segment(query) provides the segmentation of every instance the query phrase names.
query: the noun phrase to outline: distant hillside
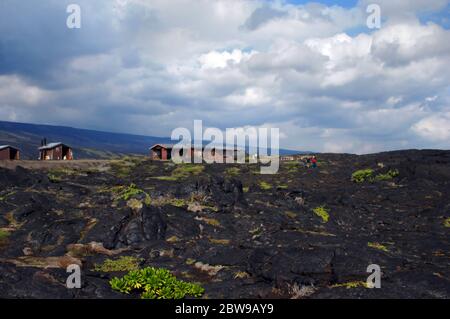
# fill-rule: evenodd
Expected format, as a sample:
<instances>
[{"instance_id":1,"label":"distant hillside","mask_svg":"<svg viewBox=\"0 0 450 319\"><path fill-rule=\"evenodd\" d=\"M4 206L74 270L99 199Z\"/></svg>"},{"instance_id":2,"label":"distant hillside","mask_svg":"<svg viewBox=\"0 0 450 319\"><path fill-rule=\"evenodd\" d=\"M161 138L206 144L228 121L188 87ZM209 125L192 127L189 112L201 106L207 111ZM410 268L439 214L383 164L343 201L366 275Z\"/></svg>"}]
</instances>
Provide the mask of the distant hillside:
<instances>
[{"instance_id":1,"label":"distant hillside","mask_svg":"<svg viewBox=\"0 0 450 319\"><path fill-rule=\"evenodd\" d=\"M40 141L45 137L48 142L62 142L74 147L75 159L102 159L132 154L142 155L147 154L150 146L157 143L171 143L170 138L106 132L92 130L80 129L70 127L32 124L19 123L0 121L0 145L10 144L19 148L22 152L21 159L36 159L38 154L37 149L40 145ZM286 150L280 150L280 154L284 155L298 153L298 151Z\"/></svg>"},{"instance_id":2,"label":"distant hillside","mask_svg":"<svg viewBox=\"0 0 450 319\"><path fill-rule=\"evenodd\" d=\"M37 149L40 145L41 139L45 137L48 142L63 142L73 147L76 158L107 158L129 154L146 154L149 147L156 143L168 143L171 139L148 136L143 136L128 134L113 133L59 126L29 124L8 122L0 121L0 145L6 144L10 144L21 149L23 159L35 159L37 156Z\"/></svg>"}]
</instances>

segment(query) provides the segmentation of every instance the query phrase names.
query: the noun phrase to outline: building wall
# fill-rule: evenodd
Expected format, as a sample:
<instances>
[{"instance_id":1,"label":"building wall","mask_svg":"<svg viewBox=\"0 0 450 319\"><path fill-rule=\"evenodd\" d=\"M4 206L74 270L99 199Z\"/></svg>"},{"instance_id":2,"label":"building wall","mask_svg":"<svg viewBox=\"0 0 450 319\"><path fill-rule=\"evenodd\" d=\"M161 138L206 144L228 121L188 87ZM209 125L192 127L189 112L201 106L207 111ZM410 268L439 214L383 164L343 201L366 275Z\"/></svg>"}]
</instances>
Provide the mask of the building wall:
<instances>
[{"instance_id":1,"label":"building wall","mask_svg":"<svg viewBox=\"0 0 450 319\"><path fill-rule=\"evenodd\" d=\"M161 151L161 159L163 160L167 160L168 154L168 150L166 148L162 148Z\"/></svg>"},{"instance_id":2,"label":"building wall","mask_svg":"<svg viewBox=\"0 0 450 319\"><path fill-rule=\"evenodd\" d=\"M43 160L63 160L63 149L62 145L52 149L46 150L41 150L40 153L40 159ZM66 156L66 160L72 160L73 158L73 154L72 149L69 148L69 149Z\"/></svg>"},{"instance_id":3,"label":"building wall","mask_svg":"<svg viewBox=\"0 0 450 319\"><path fill-rule=\"evenodd\" d=\"M9 160L10 158L10 152L9 148L5 148L7 149L0 150L0 160Z\"/></svg>"},{"instance_id":4,"label":"building wall","mask_svg":"<svg viewBox=\"0 0 450 319\"><path fill-rule=\"evenodd\" d=\"M151 149L150 153L150 157L154 160L167 160L168 158L168 149L159 147L155 147L154 149ZM160 156L159 154L160 152Z\"/></svg>"},{"instance_id":5,"label":"building wall","mask_svg":"<svg viewBox=\"0 0 450 319\"><path fill-rule=\"evenodd\" d=\"M8 148L7 148L0 151L0 160L19 160L20 158L20 151L13 148L14 149ZM12 157L14 158L11 158Z\"/></svg>"}]
</instances>

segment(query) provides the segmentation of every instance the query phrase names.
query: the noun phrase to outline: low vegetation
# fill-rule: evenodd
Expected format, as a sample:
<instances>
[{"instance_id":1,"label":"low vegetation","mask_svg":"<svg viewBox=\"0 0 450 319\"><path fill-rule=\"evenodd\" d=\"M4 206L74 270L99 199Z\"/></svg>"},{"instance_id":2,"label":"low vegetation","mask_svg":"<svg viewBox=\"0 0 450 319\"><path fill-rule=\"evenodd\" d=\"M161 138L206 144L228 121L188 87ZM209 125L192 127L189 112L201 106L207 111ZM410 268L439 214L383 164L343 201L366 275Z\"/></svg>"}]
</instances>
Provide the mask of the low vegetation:
<instances>
[{"instance_id":1,"label":"low vegetation","mask_svg":"<svg viewBox=\"0 0 450 319\"><path fill-rule=\"evenodd\" d=\"M281 165L285 167L286 167L287 171L290 172L297 172L301 167L300 163L297 161L288 161L290 162L285 162Z\"/></svg>"},{"instance_id":2,"label":"low vegetation","mask_svg":"<svg viewBox=\"0 0 450 319\"><path fill-rule=\"evenodd\" d=\"M231 167L227 169L226 170L226 174L230 176L238 176L240 173L240 169L237 167Z\"/></svg>"},{"instance_id":3,"label":"low vegetation","mask_svg":"<svg viewBox=\"0 0 450 319\"><path fill-rule=\"evenodd\" d=\"M268 190L272 189L272 185L267 182L263 181L262 180L259 184L260 188L263 190Z\"/></svg>"},{"instance_id":4,"label":"low vegetation","mask_svg":"<svg viewBox=\"0 0 450 319\"><path fill-rule=\"evenodd\" d=\"M378 174L375 178L376 181L379 181L390 180L398 176L399 175L399 171L396 169L391 169L393 170L389 170L387 173L383 174Z\"/></svg>"},{"instance_id":5,"label":"low vegetation","mask_svg":"<svg viewBox=\"0 0 450 319\"><path fill-rule=\"evenodd\" d=\"M10 233L8 231L0 229L0 242L5 240L9 237Z\"/></svg>"},{"instance_id":6,"label":"low vegetation","mask_svg":"<svg viewBox=\"0 0 450 319\"><path fill-rule=\"evenodd\" d=\"M132 183L128 186L117 186L113 188L113 192L117 195L116 199L118 200L122 200L127 201L132 198L138 195L143 194L148 196L148 194L144 191L143 190L138 188L134 183Z\"/></svg>"},{"instance_id":7,"label":"low vegetation","mask_svg":"<svg viewBox=\"0 0 450 319\"><path fill-rule=\"evenodd\" d=\"M374 171L371 169L362 169L364 170L360 170L356 171L352 174L351 181L358 183L361 183L368 180L372 179Z\"/></svg>"},{"instance_id":8,"label":"low vegetation","mask_svg":"<svg viewBox=\"0 0 450 319\"><path fill-rule=\"evenodd\" d=\"M110 259L106 259L102 264L96 264L94 268L96 270L94 271L106 272L110 272L129 271L138 270L139 268L139 264L142 260L142 259L130 256L122 256L115 260Z\"/></svg>"},{"instance_id":9,"label":"low vegetation","mask_svg":"<svg viewBox=\"0 0 450 319\"><path fill-rule=\"evenodd\" d=\"M354 281L352 282L342 283L336 284L331 286L331 288L335 288L344 287L348 289L363 287L361 288L367 288L367 283L362 281Z\"/></svg>"},{"instance_id":10,"label":"low vegetation","mask_svg":"<svg viewBox=\"0 0 450 319\"><path fill-rule=\"evenodd\" d=\"M323 206L320 206L315 208L314 207L313 211L316 215L320 217L324 223L327 223L329 220L329 214L327 209Z\"/></svg>"},{"instance_id":11,"label":"low vegetation","mask_svg":"<svg viewBox=\"0 0 450 319\"><path fill-rule=\"evenodd\" d=\"M204 288L195 283L190 283L179 280L166 269L149 267L143 269L131 271L122 278L115 277L110 280L110 284L113 289L120 292L128 294L134 291L141 292L141 298L146 299L181 299L186 296L197 297L201 297L204 292Z\"/></svg>"},{"instance_id":12,"label":"low vegetation","mask_svg":"<svg viewBox=\"0 0 450 319\"><path fill-rule=\"evenodd\" d=\"M48 173L47 174L48 177L51 182L59 182L63 180L65 176L66 177L71 176L78 174L78 173L76 170L67 168L59 167L60 168L56 168L50 169Z\"/></svg>"},{"instance_id":13,"label":"low vegetation","mask_svg":"<svg viewBox=\"0 0 450 319\"><path fill-rule=\"evenodd\" d=\"M450 228L450 218L446 218L444 221L444 226L448 228Z\"/></svg>"},{"instance_id":14,"label":"low vegetation","mask_svg":"<svg viewBox=\"0 0 450 319\"><path fill-rule=\"evenodd\" d=\"M116 176L120 178L125 178L129 177L132 171L135 167L137 165L143 161L143 159L142 158L134 157L125 157L120 160L117 160L111 161L110 165L112 173Z\"/></svg>"},{"instance_id":15,"label":"low vegetation","mask_svg":"<svg viewBox=\"0 0 450 319\"><path fill-rule=\"evenodd\" d=\"M372 242L367 243L368 247L380 250L385 252L389 252L389 249L384 245L380 243Z\"/></svg>"},{"instance_id":16,"label":"low vegetation","mask_svg":"<svg viewBox=\"0 0 450 319\"><path fill-rule=\"evenodd\" d=\"M17 192L13 191L11 192L10 192L4 195L0 196L0 202L3 201L4 201L10 196L14 195L14 194Z\"/></svg>"},{"instance_id":17,"label":"low vegetation","mask_svg":"<svg viewBox=\"0 0 450 319\"><path fill-rule=\"evenodd\" d=\"M187 178L189 177L198 175L203 172L204 168L205 167L201 164L191 164L188 163L184 164L178 164L172 171L170 176L164 176L154 177L154 178L159 180L174 181Z\"/></svg>"},{"instance_id":18,"label":"low vegetation","mask_svg":"<svg viewBox=\"0 0 450 319\"><path fill-rule=\"evenodd\" d=\"M370 169L364 169L356 171L352 174L351 181L358 183L360 183L368 181L368 182L383 181L390 180L398 176L399 176L399 171L396 169L390 169L388 172L375 175L375 174L374 170L369 168Z\"/></svg>"}]
</instances>

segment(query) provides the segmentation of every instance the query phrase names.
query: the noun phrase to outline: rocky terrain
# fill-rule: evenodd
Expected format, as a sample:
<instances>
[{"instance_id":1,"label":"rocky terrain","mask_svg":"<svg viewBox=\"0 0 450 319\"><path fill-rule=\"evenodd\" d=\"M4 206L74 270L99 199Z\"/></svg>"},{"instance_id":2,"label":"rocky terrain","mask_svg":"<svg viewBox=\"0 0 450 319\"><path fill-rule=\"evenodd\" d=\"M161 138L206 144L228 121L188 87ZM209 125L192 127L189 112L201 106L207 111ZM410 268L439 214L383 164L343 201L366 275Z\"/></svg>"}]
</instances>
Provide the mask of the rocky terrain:
<instances>
[{"instance_id":1,"label":"rocky terrain","mask_svg":"<svg viewBox=\"0 0 450 319\"><path fill-rule=\"evenodd\" d=\"M113 277L121 277L133 268L150 266L168 269L179 279L200 284L205 290L203 298L450 298L450 151L417 151L411 150L368 155L324 154L319 156L319 168L306 168L298 162L282 163L279 174L261 176L257 165L178 165L135 158L90 165L70 165L28 169L18 166L15 170L0 168L0 298L140 298L138 293L124 294L112 289L109 282ZM78 263L82 268L82 289L66 289L66 266ZM369 264L379 264L382 272L381 289L368 289L365 285ZM117 260L125 263L125 269L117 269Z\"/></svg>"}]
</instances>

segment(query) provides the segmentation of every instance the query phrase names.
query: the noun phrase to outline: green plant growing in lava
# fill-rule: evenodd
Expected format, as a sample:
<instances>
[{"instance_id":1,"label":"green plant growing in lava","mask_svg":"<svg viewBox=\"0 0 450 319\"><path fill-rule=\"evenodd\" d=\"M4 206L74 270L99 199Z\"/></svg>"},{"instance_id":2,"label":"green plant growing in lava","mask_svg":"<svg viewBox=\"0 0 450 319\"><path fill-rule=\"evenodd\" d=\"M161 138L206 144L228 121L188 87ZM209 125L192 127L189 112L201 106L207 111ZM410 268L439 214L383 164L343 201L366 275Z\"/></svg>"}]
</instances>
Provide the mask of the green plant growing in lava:
<instances>
[{"instance_id":1,"label":"green plant growing in lava","mask_svg":"<svg viewBox=\"0 0 450 319\"><path fill-rule=\"evenodd\" d=\"M364 170L360 170L356 171L352 174L351 181L358 183L361 183L367 181L371 182L378 181L383 181L390 180L398 176L399 176L399 171L396 169L391 169L386 173L383 174L381 173L374 176L374 170L372 169L362 169Z\"/></svg>"},{"instance_id":2,"label":"green plant growing in lava","mask_svg":"<svg viewBox=\"0 0 450 319\"><path fill-rule=\"evenodd\" d=\"M374 171L371 169L362 169L364 170L360 170L356 171L352 174L351 181L358 183L361 183L367 180L372 180Z\"/></svg>"},{"instance_id":3,"label":"green plant growing in lava","mask_svg":"<svg viewBox=\"0 0 450 319\"><path fill-rule=\"evenodd\" d=\"M380 181L390 180L398 176L399 175L399 171L396 169L391 169L393 170L389 170L387 173L383 174L378 174L375 178L375 180Z\"/></svg>"},{"instance_id":4,"label":"green plant growing in lava","mask_svg":"<svg viewBox=\"0 0 450 319\"><path fill-rule=\"evenodd\" d=\"M6 240L9 236L11 234L7 231L0 229L0 241Z\"/></svg>"},{"instance_id":5,"label":"green plant growing in lava","mask_svg":"<svg viewBox=\"0 0 450 319\"><path fill-rule=\"evenodd\" d=\"M323 206L321 206L314 208L313 211L317 216L321 217L323 222L325 223L328 222L329 218L329 214L327 209Z\"/></svg>"},{"instance_id":6,"label":"green plant growing in lava","mask_svg":"<svg viewBox=\"0 0 450 319\"><path fill-rule=\"evenodd\" d=\"M166 269L149 267L143 269L131 271L122 278L118 278L116 277L110 280L110 284L113 290L128 294L134 290L141 291L141 299L180 299L186 296L201 297L204 292L204 288L199 285L194 283L190 283L179 280Z\"/></svg>"},{"instance_id":7,"label":"green plant growing in lava","mask_svg":"<svg viewBox=\"0 0 450 319\"><path fill-rule=\"evenodd\" d=\"M268 190L272 189L272 185L267 182L263 181L262 180L259 184L260 188L263 190Z\"/></svg>"}]
</instances>

